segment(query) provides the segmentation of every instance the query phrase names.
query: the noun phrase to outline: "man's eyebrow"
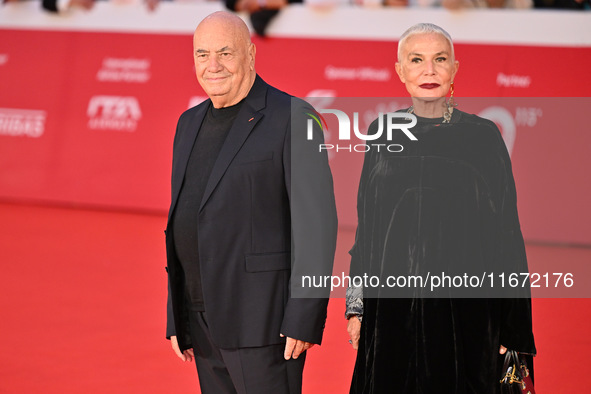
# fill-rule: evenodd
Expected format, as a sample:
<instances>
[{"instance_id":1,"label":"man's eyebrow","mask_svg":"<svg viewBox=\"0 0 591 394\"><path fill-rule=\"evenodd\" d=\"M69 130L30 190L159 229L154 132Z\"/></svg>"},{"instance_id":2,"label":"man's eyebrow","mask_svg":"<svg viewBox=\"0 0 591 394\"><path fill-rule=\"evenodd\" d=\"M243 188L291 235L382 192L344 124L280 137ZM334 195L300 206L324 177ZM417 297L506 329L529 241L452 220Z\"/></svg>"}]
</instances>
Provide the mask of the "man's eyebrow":
<instances>
[{"instance_id":1,"label":"man's eyebrow","mask_svg":"<svg viewBox=\"0 0 591 394\"><path fill-rule=\"evenodd\" d=\"M230 51L232 51L232 48L228 46L226 46L216 51L216 53L220 53ZM208 53L211 51L204 49L196 49L195 52L196 53L200 54L204 53Z\"/></svg>"},{"instance_id":2,"label":"man's eyebrow","mask_svg":"<svg viewBox=\"0 0 591 394\"><path fill-rule=\"evenodd\" d=\"M449 57L449 53L446 51L443 51L436 53L435 56L444 55L448 55ZM410 52L408 56L425 56L422 54L414 52Z\"/></svg>"}]
</instances>

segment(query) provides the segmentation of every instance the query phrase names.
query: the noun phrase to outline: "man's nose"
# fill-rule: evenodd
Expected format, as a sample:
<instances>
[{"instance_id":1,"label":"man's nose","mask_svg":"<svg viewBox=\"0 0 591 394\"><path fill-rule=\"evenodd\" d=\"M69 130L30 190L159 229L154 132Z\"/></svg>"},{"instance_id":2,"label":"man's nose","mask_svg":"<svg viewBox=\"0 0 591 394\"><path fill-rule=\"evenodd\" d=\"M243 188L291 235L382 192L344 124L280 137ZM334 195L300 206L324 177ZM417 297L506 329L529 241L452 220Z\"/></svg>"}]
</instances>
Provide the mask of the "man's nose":
<instances>
[{"instance_id":1,"label":"man's nose","mask_svg":"<svg viewBox=\"0 0 591 394\"><path fill-rule=\"evenodd\" d=\"M213 72L218 71L222 68L218 58L215 54L214 56L210 56L209 60L208 61L208 71Z\"/></svg>"}]
</instances>

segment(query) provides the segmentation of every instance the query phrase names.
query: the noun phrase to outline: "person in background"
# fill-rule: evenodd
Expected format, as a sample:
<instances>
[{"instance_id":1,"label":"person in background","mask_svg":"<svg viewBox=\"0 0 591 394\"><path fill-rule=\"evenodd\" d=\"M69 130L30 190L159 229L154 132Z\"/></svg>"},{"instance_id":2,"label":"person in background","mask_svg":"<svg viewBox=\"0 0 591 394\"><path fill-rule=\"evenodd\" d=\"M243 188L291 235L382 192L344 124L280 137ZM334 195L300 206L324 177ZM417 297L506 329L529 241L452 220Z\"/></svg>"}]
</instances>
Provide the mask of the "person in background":
<instances>
[{"instance_id":1,"label":"person in background","mask_svg":"<svg viewBox=\"0 0 591 394\"><path fill-rule=\"evenodd\" d=\"M265 36L267 27L274 17L279 13L281 9L292 3L302 3L304 0L225 0L225 4L228 9L235 12L244 12L248 13L253 28L259 36Z\"/></svg>"},{"instance_id":2,"label":"person in background","mask_svg":"<svg viewBox=\"0 0 591 394\"><path fill-rule=\"evenodd\" d=\"M383 4L386 6L405 7L438 7L440 6L450 10L454 10L476 8L501 8L524 9L533 8L533 0L384 0Z\"/></svg>"},{"instance_id":3,"label":"person in background","mask_svg":"<svg viewBox=\"0 0 591 394\"><path fill-rule=\"evenodd\" d=\"M71 10L76 8L89 11L89 10L93 9L96 0L42 0L41 4L44 10L52 13L63 14ZM159 4L161 0L143 0L146 7L150 12L155 11Z\"/></svg>"},{"instance_id":4,"label":"person in background","mask_svg":"<svg viewBox=\"0 0 591 394\"><path fill-rule=\"evenodd\" d=\"M534 0L534 8L545 8L558 9L581 10L591 10L591 0Z\"/></svg>"},{"instance_id":5,"label":"person in background","mask_svg":"<svg viewBox=\"0 0 591 394\"><path fill-rule=\"evenodd\" d=\"M47 11L57 13L63 13L72 8L78 8L86 10L91 10L94 6L96 0L42 0L42 8Z\"/></svg>"}]
</instances>

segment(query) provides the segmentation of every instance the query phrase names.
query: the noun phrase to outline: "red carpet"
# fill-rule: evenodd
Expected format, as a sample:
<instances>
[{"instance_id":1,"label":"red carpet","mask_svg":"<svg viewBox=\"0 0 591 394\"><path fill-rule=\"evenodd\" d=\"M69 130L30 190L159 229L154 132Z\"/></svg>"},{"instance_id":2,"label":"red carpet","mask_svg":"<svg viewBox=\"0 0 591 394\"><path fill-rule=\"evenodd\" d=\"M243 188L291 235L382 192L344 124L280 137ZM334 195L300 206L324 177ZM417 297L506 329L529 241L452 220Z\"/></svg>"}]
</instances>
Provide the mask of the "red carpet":
<instances>
[{"instance_id":1,"label":"red carpet","mask_svg":"<svg viewBox=\"0 0 591 394\"><path fill-rule=\"evenodd\" d=\"M2 264L0 308L2 312L0 367L0 393L198 393L194 363L184 364L174 356L164 335L166 281L163 231L166 219L163 215L149 215L4 204L0 204L0 260ZM539 355L536 359L536 384L538 394L587 392L591 384L589 353L591 349L591 301L587 299L535 299L534 304L534 327ZM343 315L344 299L331 299L324 345L311 349L307 364L304 393L347 393L355 354L348 345ZM559 267L561 262L577 260L583 263L591 263L591 249L564 248L528 245L530 268L552 266ZM352 240L352 231L340 234L337 261L339 266L348 264L347 252Z\"/></svg>"}]
</instances>

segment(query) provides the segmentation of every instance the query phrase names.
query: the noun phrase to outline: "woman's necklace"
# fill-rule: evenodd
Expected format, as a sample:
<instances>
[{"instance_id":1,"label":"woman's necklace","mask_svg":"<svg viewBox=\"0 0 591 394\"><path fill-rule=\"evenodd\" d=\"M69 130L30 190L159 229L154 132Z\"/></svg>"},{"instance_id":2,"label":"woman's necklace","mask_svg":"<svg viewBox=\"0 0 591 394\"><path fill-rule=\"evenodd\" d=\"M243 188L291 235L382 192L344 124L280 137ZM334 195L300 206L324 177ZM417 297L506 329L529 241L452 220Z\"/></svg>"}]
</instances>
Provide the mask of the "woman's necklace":
<instances>
[{"instance_id":1,"label":"woman's necklace","mask_svg":"<svg viewBox=\"0 0 591 394\"><path fill-rule=\"evenodd\" d=\"M454 108L453 109L453 105L446 103L445 109L443 113L443 117L444 119L442 123L450 123ZM407 111L407 113L414 114L414 106L410 106L410 107Z\"/></svg>"}]
</instances>

